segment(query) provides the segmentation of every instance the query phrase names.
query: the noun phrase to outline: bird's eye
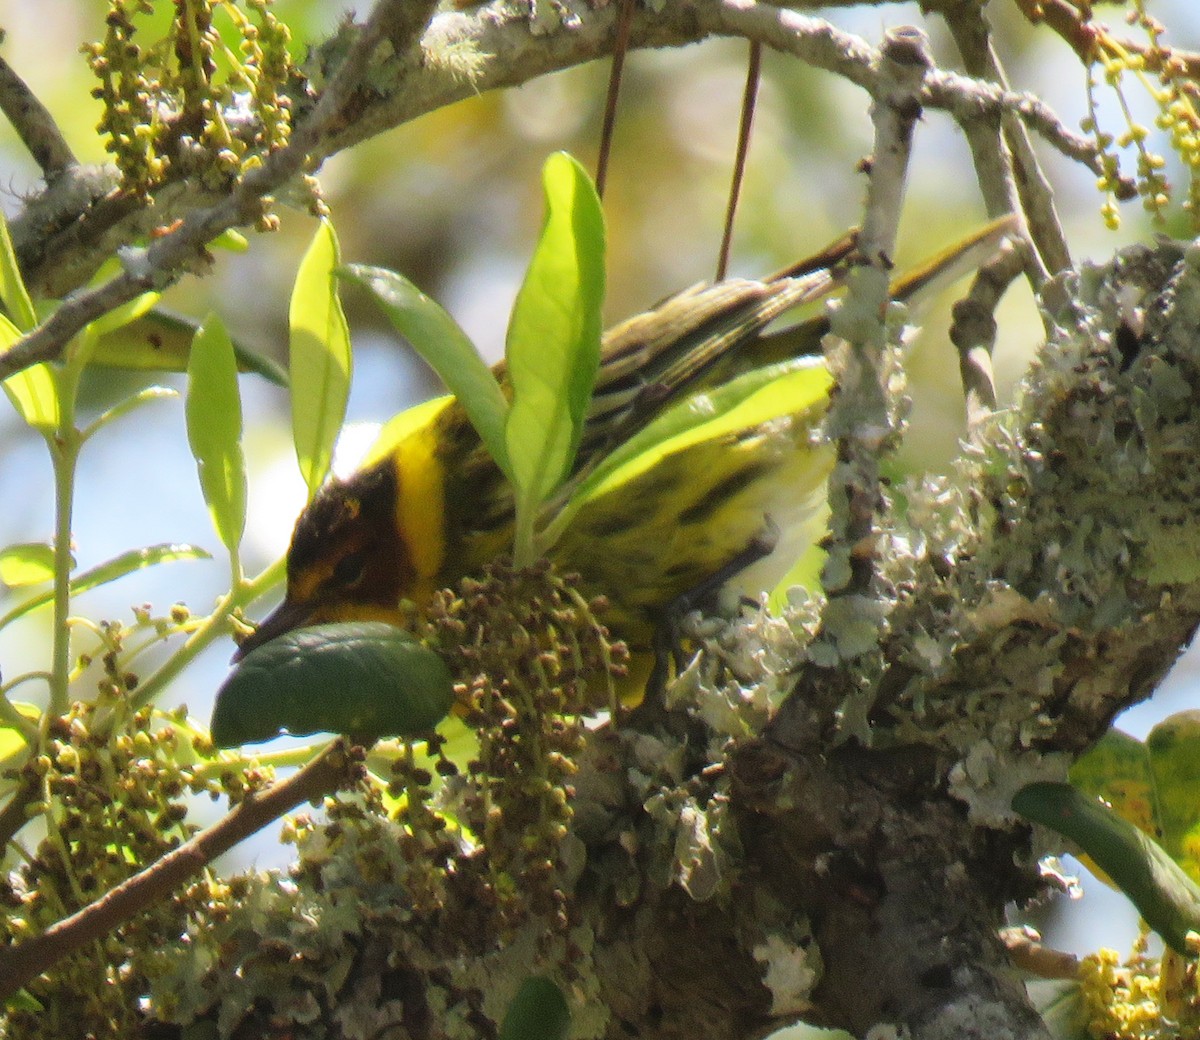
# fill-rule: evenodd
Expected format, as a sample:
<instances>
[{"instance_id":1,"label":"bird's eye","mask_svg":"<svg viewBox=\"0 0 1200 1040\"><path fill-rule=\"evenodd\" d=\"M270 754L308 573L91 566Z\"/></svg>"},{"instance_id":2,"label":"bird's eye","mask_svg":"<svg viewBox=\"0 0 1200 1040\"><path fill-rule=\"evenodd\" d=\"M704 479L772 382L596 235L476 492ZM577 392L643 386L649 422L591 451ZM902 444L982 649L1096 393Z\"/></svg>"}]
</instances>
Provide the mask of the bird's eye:
<instances>
[{"instance_id":1,"label":"bird's eye","mask_svg":"<svg viewBox=\"0 0 1200 1040\"><path fill-rule=\"evenodd\" d=\"M335 566L332 573L333 580L340 586L351 586L355 584L362 578L365 568L366 556L364 552L358 551L350 554L341 559Z\"/></svg>"}]
</instances>

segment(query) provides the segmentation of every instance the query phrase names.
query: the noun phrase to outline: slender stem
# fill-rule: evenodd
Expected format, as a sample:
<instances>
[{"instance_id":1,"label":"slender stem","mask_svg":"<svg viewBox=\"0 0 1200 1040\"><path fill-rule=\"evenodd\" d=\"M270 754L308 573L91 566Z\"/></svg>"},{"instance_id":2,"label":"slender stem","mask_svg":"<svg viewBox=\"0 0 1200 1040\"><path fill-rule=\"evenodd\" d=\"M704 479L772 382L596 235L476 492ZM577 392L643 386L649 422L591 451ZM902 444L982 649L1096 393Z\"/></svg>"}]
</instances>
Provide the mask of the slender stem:
<instances>
[{"instance_id":1,"label":"slender stem","mask_svg":"<svg viewBox=\"0 0 1200 1040\"><path fill-rule=\"evenodd\" d=\"M603 198L615 125L616 110L623 70L624 60L628 50L635 0L620 0L616 28L616 39L614 45L600 141L595 184L598 197Z\"/></svg>"},{"instance_id":2,"label":"slender stem","mask_svg":"<svg viewBox=\"0 0 1200 1040\"><path fill-rule=\"evenodd\" d=\"M139 686L131 701L131 708L135 711L148 704L203 650L215 639L230 630L229 616L235 610L247 606L277 585L283 579L286 563L281 557L253 579L241 583L219 601L213 612L197 626L184 644L155 672Z\"/></svg>"},{"instance_id":3,"label":"slender stem","mask_svg":"<svg viewBox=\"0 0 1200 1040\"><path fill-rule=\"evenodd\" d=\"M742 187L761 72L762 43L753 39L749 45L748 65L741 112L735 158L721 245L719 251L716 280L720 281L726 278L736 212Z\"/></svg>"},{"instance_id":4,"label":"slender stem","mask_svg":"<svg viewBox=\"0 0 1200 1040\"><path fill-rule=\"evenodd\" d=\"M65 413L71 411L63 401L64 419L50 447L55 483L55 512L53 645L49 708L45 719L61 716L66 710L69 700L68 691L70 671L70 629L69 625L71 553L74 479L78 452L78 435Z\"/></svg>"}]
</instances>

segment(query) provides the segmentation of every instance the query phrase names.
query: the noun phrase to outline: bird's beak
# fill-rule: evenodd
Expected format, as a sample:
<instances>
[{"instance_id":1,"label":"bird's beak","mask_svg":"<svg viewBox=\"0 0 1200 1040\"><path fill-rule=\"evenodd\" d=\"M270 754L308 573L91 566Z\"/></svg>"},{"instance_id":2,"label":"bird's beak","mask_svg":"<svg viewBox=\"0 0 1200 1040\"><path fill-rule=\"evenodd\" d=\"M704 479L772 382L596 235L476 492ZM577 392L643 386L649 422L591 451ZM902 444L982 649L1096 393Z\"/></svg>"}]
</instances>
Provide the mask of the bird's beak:
<instances>
[{"instance_id":1,"label":"bird's beak","mask_svg":"<svg viewBox=\"0 0 1200 1040\"><path fill-rule=\"evenodd\" d=\"M257 628L240 644L231 659L232 663L240 662L246 655L256 648L291 630L302 626L310 617L313 609L312 605L285 598L283 602L259 624Z\"/></svg>"}]
</instances>

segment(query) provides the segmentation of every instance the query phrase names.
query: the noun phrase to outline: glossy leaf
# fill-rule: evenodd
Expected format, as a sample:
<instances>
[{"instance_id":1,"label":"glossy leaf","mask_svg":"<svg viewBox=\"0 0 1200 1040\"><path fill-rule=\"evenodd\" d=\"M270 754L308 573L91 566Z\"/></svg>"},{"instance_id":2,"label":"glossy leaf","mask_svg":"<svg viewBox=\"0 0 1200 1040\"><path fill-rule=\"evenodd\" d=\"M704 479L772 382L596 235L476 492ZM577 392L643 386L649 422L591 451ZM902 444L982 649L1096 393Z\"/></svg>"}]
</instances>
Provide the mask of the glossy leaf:
<instances>
[{"instance_id":1,"label":"glossy leaf","mask_svg":"<svg viewBox=\"0 0 1200 1040\"><path fill-rule=\"evenodd\" d=\"M1098 800L1068 784L1044 782L1027 785L1013 798L1012 809L1027 819L1044 825L1075 842L1110 876L1120 890L1134 903L1144 920L1173 949L1182 954L1187 952L1186 936L1189 931L1200 931L1200 888L1158 843Z\"/></svg>"},{"instance_id":2,"label":"glossy leaf","mask_svg":"<svg viewBox=\"0 0 1200 1040\"><path fill-rule=\"evenodd\" d=\"M301 472L311 495L320 486L330 466L334 446L344 419L351 378L351 349L348 325L340 303L334 271L340 262L338 244L331 222L322 220L299 268L292 293L289 314L289 368L291 388L293 437Z\"/></svg>"},{"instance_id":3,"label":"glossy leaf","mask_svg":"<svg viewBox=\"0 0 1200 1040\"><path fill-rule=\"evenodd\" d=\"M244 532L247 494L245 464L241 445L242 417L236 366L232 345L222 323L211 314L193 342L189 363L186 414L189 445L196 461L203 494L219 537L231 553L235 553Z\"/></svg>"},{"instance_id":4,"label":"glossy leaf","mask_svg":"<svg viewBox=\"0 0 1200 1040\"><path fill-rule=\"evenodd\" d=\"M58 426L60 416L58 386L54 375L48 364L42 363L30 367L5 379L2 384L7 395L17 411L27 424L44 434L52 433ZM6 317L0 313L0 350L7 348L21 338L20 330Z\"/></svg>"},{"instance_id":5,"label":"glossy leaf","mask_svg":"<svg viewBox=\"0 0 1200 1040\"><path fill-rule=\"evenodd\" d=\"M536 507L559 486L571 467L582 432L599 363L601 334L601 309L605 291L603 214L595 190L583 168L566 153L555 153L546 162L542 173L546 212L542 233L514 305L506 342L506 357L513 398L506 426L506 443L517 497L518 551L531 530Z\"/></svg>"},{"instance_id":6,"label":"glossy leaf","mask_svg":"<svg viewBox=\"0 0 1200 1040\"><path fill-rule=\"evenodd\" d=\"M365 742L388 736L416 736L429 731L449 713L453 700L451 675L442 659L407 632L382 622L344 622L294 629L250 651L218 690L211 728L213 741L219 748L268 740L284 732L297 736L323 732L346 734Z\"/></svg>"},{"instance_id":7,"label":"glossy leaf","mask_svg":"<svg viewBox=\"0 0 1200 1040\"><path fill-rule=\"evenodd\" d=\"M394 326L438 375L463 406L480 437L501 470L511 477L504 431L509 406L496 378L464 331L444 309L400 274L381 268L354 264L338 269L340 275L361 285L370 291Z\"/></svg>"},{"instance_id":8,"label":"glossy leaf","mask_svg":"<svg viewBox=\"0 0 1200 1040\"><path fill-rule=\"evenodd\" d=\"M192 341L199 328L199 321L156 308L117 329L103 333L99 337L90 360L90 365L135 370L185 372L187 368ZM287 375L275 361L234 342L234 349L239 372L257 374L280 386L287 386Z\"/></svg>"},{"instance_id":9,"label":"glossy leaf","mask_svg":"<svg viewBox=\"0 0 1200 1040\"><path fill-rule=\"evenodd\" d=\"M54 575L54 549L52 545L42 542L14 544L0 550L0 582L11 588L32 585L51 580Z\"/></svg>"},{"instance_id":10,"label":"glossy leaf","mask_svg":"<svg viewBox=\"0 0 1200 1040\"><path fill-rule=\"evenodd\" d=\"M561 990L553 981L545 977L538 976L526 979L515 996L507 1011L499 1033L499 1040L566 1040L570 1030L570 1011Z\"/></svg>"},{"instance_id":11,"label":"glossy leaf","mask_svg":"<svg viewBox=\"0 0 1200 1040\"><path fill-rule=\"evenodd\" d=\"M191 559L211 559L211 554L199 547L187 544L166 543L139 549L131 550L77 575L70 581L70 589L73 596L116 580L143 568L166 562ZM0 628L35 609L53 600L53 590L47 590L20 604L0 619Z\"/></svg>"}]
</instances>

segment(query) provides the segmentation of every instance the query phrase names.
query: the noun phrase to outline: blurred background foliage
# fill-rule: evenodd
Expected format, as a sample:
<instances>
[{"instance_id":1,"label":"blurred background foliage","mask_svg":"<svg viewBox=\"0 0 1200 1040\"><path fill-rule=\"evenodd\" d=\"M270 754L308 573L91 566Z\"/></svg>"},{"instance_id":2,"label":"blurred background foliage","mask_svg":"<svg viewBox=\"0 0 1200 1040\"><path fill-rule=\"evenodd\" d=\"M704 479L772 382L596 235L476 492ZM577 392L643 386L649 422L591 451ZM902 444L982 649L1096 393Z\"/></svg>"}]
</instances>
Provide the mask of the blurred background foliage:
<instances>
[{"instance_id":1,"label":"blurred background foliage","mask_svg":"<svg viewBox=\"0 0 1200 1040\"><path fill-rule=\"evenodd\" d=\"M598 62L501 93L488 93L418 120L329 161L319 176L348 261L384 265L404 273L447 307L492 358L501 353L508 311L541 221L540 168L550 150L565 149L594 165L609 65ZM685 285L713 276L729 180L746 62L744 42L719 39L682 50L632 53L627 63L605 205L610 234L608 320L620 320ZM864 184L855 166L871 149L866 95L843 81L767 52L730 273L761 276L822 246L858 220ZM134 546L175 540L214 546L185 438L182 405L176 400L142 410L89 446L82 461L75 528L78 565L84 569ZM94 128L101 113L80 45L103 36L104 3L0 0L4 55L54 113L81 160L105 159ZM238 340L280 358L285 351L288 297L297 262L316 224L302 212L284 211L281 231L252 237L245 254L220 254L209 278L189 278L165 297L169 307L200 317L215 309ZM901 268L943 248L984 220L965 142L949 117L930 111L919 127L897 261ZM305 493L290 448L286 393L253 376L243 378L251 500L246 566L258 568L283 552ZM964 429L956 359L945 334L952 295L928 305L909 365L915 409L900 464L913 471L945 468ZM364 294L344 294L357 351L351 422L379 422L436 390L435 380L388 329ZM1085 72L1062 41L1027 24L1009 4L994 0L987 10L1013 85L1039 94L1074 128L1085 113ZM0 543L47 539L52 529L52 483L42 444L6 409L0 411ZM1120 232L1104 229L1093 175L1040 146L1076 259L1102 258L1153 230L1136 201L1126 205ZM173 563L86 595L76 608L93 618L127 617L130 605L150 600L158 610L179 599L205 611L228 577L220 556L211 563ZM1002 398L1008 399L1040 336L1040 325L1027 287L1016 285L1001 308L997 371ZM939 65L958 67L953 46L937 22L924 20L914 3L824 12L836 25L878 42L887 26L925 24ZM43 612L0 633L0 660L7 675L44 666L49 627ZM334 31L344 6L317 0L278 0L274 11L293 28L295 54ZM0 184L9 216L38 185L39 172L6 123L0 123ZM203 718L232 646L208 653L163 704L186 702ZM83 405L83 420L148 382L145 374L92 372ZM1152 6L1178 47L1200 44L1200 8L1191 0L1160 0ZM1172 681L1189 697L1193 686L1187 664ZM1102 92L1101 118L1117 116L1117 99ZM1167 231L1188 236L1191 222L1181 212ZM154 381L182 388L183 377L161 376ZM0 612L13 600L0 589Z\"/></svg>"}]
</instances>

